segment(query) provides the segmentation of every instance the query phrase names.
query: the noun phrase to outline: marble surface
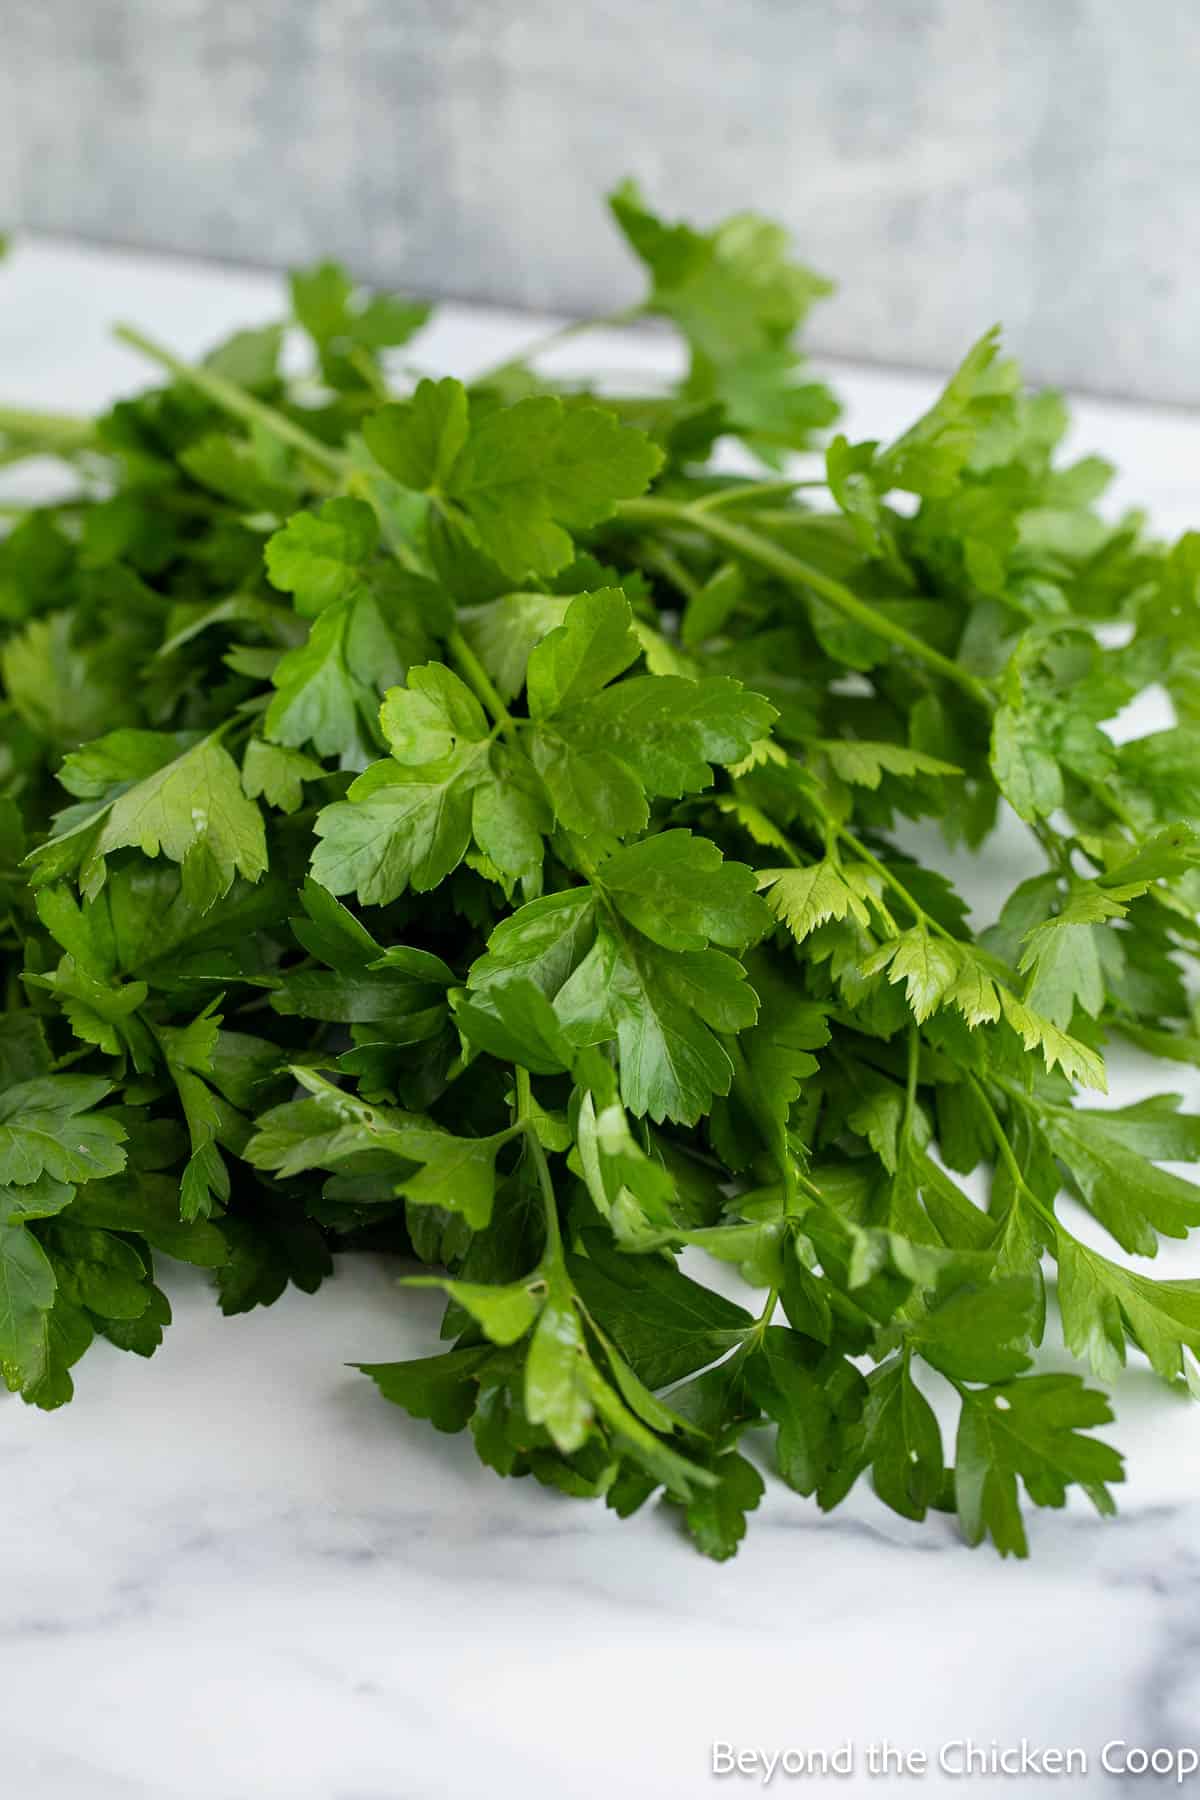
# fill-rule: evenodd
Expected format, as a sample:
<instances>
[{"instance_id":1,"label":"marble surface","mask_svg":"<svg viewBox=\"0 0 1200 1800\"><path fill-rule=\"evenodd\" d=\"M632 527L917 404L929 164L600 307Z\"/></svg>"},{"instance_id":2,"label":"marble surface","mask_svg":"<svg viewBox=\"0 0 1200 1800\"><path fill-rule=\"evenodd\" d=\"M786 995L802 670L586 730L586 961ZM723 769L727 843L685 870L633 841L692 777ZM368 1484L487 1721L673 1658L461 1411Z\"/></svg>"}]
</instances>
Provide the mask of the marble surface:
<instances>
[{"instance_id":1,"label":"marble surface","mask_svg":"<svg viewBox=\"0 0 1200 1800\"><path fill-rule=\"evenodd\" d=\"M395 1264L356 1258L314 1300L292 1292L270 1310L224 1321L195 1271L166 1273L176 1323L151 1364L99 1345L80 1367L77 1403L52 1416L0 1403L0 1791L16 1800L449 1800L549 1795L671 1799L760 1788L763 1774L713 1776L713 1740L766 1751L856 1748L856 1773L841 1779L774 1777L770 1791L910 1792L1141 1794L1144 1784L1099 1772L1095 1756L1111 1738L1152 1748L1200 1743L1200 1415L1134 1369L1118 1384L1119 1442L1130 1458L1119 1521L1099 1522L1085 1504L1033 1520L1033 1562L1022 1566L963 1549L948 1521L909 1527L861 1490L830 1520L775 1484L735 1562L706 1564L656 1512L620 1525L606 1510L491 1476L462 1443L390 1409L346 1362L425 1353L435 1345L435 1297L397 1291ZM269 317L278 304L271 282L46 244L21 250L0 279L0 392L14 403L91 407L139 381L137 360L105 337L114 316L151 324L193 352L231 326ZM1140 496L1167 530L1186 523L1198 425L1185 417L1088 405L1079 436L1126 466L1121 503ZM1026 1773L959 1780L936 1769L938 1746L963 1739L1086 1749L1090 1774L1063 1780ZM511 317L453 309L434 330L422 358L462 367L498 356L529 329ZM929 389L915 379L837 369L855 429L882 434L911 415ZM928 1774L870 1778L865 1749L884 1739L932 1757ZM971 896L982 913L1025 849L1018 835L997 841ZM1149 1066L1132 1057L1118 1067L1114 1101L1146 1092ZM662 361L658 343L600 346L626 363ZM1163 1271L1196 1275L1195 1255L1177 1247ZM10 496L29 478L9 472L0 491Z\"/></svg>"}]
</instances>

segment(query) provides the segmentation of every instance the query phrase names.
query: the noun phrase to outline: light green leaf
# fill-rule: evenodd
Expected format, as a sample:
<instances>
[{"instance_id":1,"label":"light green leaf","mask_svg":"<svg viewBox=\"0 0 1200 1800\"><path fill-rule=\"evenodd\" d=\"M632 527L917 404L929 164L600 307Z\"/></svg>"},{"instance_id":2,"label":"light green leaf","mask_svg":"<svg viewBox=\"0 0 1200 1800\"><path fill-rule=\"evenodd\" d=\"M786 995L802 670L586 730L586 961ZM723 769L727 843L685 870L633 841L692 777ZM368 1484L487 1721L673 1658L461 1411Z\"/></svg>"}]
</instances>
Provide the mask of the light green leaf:
<instances>
[{"instance_id":1,"label":"light green leaf","mask_svg":"<svg viewBox=\"0 0 1200 1800\"><path fill-rule=\"evenodd\" d=\"M846 881L837 865L827 859L800 869L765 869L758 873L758 887L765 892L768 906L799 943L828 920L850 917L863 928L868 927L870 915L860 896Z\"/></svg>"},{"instance_id":2,"label":"light green leaf","mask_svg":"<svg viewBox=\"0 0 1200 1800\"><path fill-rule=\"evenodd\" d=\"M568 1455L579 1449L587 1439L594 1413L587 1355L582 1326L568 1287L554 1283L540 1313L525 1365L524 1401L526 1413L532 1424L545 1426L559 1450Z\"/></svg>"},{"instance_id":3,"label":"light green leaf","mask_svg":"<svg viewBox=\"0 0 1200 1800\"><path fill-rule=\"evenodd\" d=\"M325 502L318 512L298 512L268 540L264 553L267 575L274 587L293 595L297 612L310 617L352 593L361 580L361 572L378 543L378 525L372 509L362 501L339 497Z\"/></svg>"}]
</instances>

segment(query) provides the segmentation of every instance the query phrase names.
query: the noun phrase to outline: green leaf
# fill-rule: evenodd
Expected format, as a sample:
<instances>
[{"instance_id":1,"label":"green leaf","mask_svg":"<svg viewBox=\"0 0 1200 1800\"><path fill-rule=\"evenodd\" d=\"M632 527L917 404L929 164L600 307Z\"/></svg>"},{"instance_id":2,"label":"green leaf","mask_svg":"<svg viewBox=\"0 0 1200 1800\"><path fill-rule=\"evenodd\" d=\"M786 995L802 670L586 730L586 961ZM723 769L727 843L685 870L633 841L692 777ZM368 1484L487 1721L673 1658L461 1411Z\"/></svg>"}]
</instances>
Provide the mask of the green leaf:
<instances>
[{"instance_id":1,"label":"green leaf","mask_svg":"<svg viewBox=\"0 0 1200 1800\"><path fill-rule=\"evenodd\" d=\"M403 1132L397 1141L401 1153L423 1164L418 1174L405 1181L396 1191L410 1203L437 1207L462 1215L473 1229L484 1229L491 1219L495 1188L495 1160L499 1150L511 1139L512 1131L501 1132L487 1138L461 1138L433 1130L422 1133L416 1129Z\"/></svg>"},{"instance_id":2,"label":"green leaf","mask_svg":"<svg viewBox=\"0 0 1200 1800\"><path fill-rule=\"evenodd\" d=\"M613 414L591 405L567 407L555 396L535 395L468 421L466 393L459 382L422 382L411 401L384 408L365 423L364 437L380 465L406 486L441 494L463 511L482 550L514 579L530 572L549 576L568 565L575 554L570 532L587 528L612 515L617 500L641 494L661 464L662 455L640 432L621 424Z\"/></svg>"},{"instance_id":3,"label":"green leaf","mask_svg":"<svg viewBox=\"0 0 1200 1800\"><path fill-rule=\"evenodd\" d=\"M904 778L949 776L962 773L956 766L900 744L847 739L824 739L816 745L826 757L839 780L874 790L879 787L884 773Z\"/></svg>"},{"instance_id":4,"label":"green leaf","mask_svg":"<svg viewBox=\"0 0 1200 1800\"><path fill-rule=\"evenodd\" d=\"M670 830L614 853L598 869L597 882L623 915L642 935L669 951L703 950L710 942L739 950L763 935L770 923L766 907L755 895L755 874L743 865L725 861L712 841L682 830Z\"/></svg>"},{"instance_id":5,"label":"green leaf","mask_svg":"<svg viewBox=\"0 0 1200 1800\"><path fill-rule=\"evenodd\" d=\"M924 1359L951 1379L981 1382L1005 1381L1030 1367L1032 1346L1038 1326L1040 1294L1033 1278L1009 1274L979 1286L971 1283L955 1289L922 1317L908 1334Z\"/></svg>"},{"instance_id":6,"label":"green leaf","mask_svg":"<svg viewBox=\"0 0 1200 1800\"><path fill-rule=\"evenodd\" d=\"M115 1119L92 1111L109 1092L109 1083L101 1078L78 1075L52 1075L17 1084L0 1093L0 1183L29 1184L46 1175L63 1182L78 1182L117 1174L125 1165L125 1130Z\"/></svg>"},{"instance_id":7,"label":"green leaf","mask_svg":"<svg viewBox=\"0 0 1200 1800\"><path fill-rule=\"evenodd\" d=\"M270 805L290 814L298 811L304 802L303 783L322 778L324 772L319 763L295 750L254 738L248 743L243 761L242 780L244 791L251 800L261 797Z\"/></svg>"},{"instance_id":8,"label":"green leaf","mask_svg":"<svg viewBox=\"0 0 1200 1800\"><path fill-rule=\"evenodd\" d=\"M384 1398L400 1406L416 1418L428 1420L437 1430L449 1432L460 1430L467 1425L476 1404L480 1376L495 1353L490 1346L451 1351L441 1356L394 1363L355 1363L350 1365L373 1380Z\"/></svg>"},{"instance_id":9,"label":"green leaf","mask_svg":"<svg viewBox=\"0 0 1200 1800\"><path fill-rule=\"evenodd\" d=\"M804 1495L815 1494L839 1459L845 1424L861 1413L865 1385L852 1366L791 1329L771 1325L763 1334L760 1347L747 1362L747 1378L751 1393L778 1426L776 1455L779 1471L789 1486Z\"/></svg>"},{"instance_id":10,"label":"green leaf","mask_svg":"<svg viewBox=\"0 0 1200 1800\"><path fill-rule=\"evenodd\" d=\"M633 771L650 796L675 798L708 788L713 780L713 765L729 765L741 761L767 733L776 715L768 701L725 676L693 681L671 676L627 678L555 717L555 727L571 746L606 751Z\"/></svg>"},{"instance_id":11,"label":"green leaf","mask_svg":"<svg viewBox=\"0 0 1200 1800\"><path fill-rule=\"evenodd\" d=\"M315 1292L321 1281L333 1271L332 1257L318 1228L308 1220L296 1217L292 1208L273 1209L261 1204L254 1218L225 1218L220 1226L226 1243L226 1254L216 1272L216 1287L222 1314L230 1316L245 1312L256 1306L273 1304L291 1283L305 1293Z\"/></svg>"},{"instance_id":12,"label":"green leaf","mask_svg":"<svg viewBox=\"0 0 1200 1800\"><path fill-rule=\"evenodd\" d=\"M486 553L514 578L531 571L548 576L567 566L575 553L570 533L594 526L611 515L618 500L640 495L661 466L662 453L638 431L619 423L614 415L590 404L568 408L554 396L535 396L486 415L472 431L445 483L448 494L465 510Z\"/></svg>"},{"instance_id":13,"label":"green leaf","mask_svg":"<svg viewBox=\"0 0 1200 1800\"><path fill-rule=\"evenodd\" d=\"M587 1239L587 1255L569 1258L570 1276L590 1316L594 1316L642 1381L653 1389L666 1387L716 1360L742 1341L752 1322L744 1309L684 1275L671 1261L658 1257L626 1257L608 1247L597 1234Z\"/></svg>"},{"instance_id":14,"label":"green leaf","mask_svg":"<svg viewBox=\"0 0 1200 1800\"><path fill-rule=\"evenodd\" d=\"M1126 1360L1126 1333L1143 1352L1158 1375L1170 1383L1190 1373L1188 1357L1200 1357L1200 1285L1194 1282L1157 1281L1118 1266L1060 1230L1056 1246L1059 1271L1058 1295L1066 1347L1088 1363L1099 1377L1112 1381L1117 1377Z\"/></svg>"},{"instance_id":15,"label":"green leaf","mask_svg":"<svg viewBox=\"0 0 1200 1800\"><path fill-rule=\"evenodd\" d=\"M1030 1009L1064 1030L1070 1026L1077 1005L1094 1018L1101 1012L1105 1002L1105 984L1098 927L1057 918L1039 925L1029 934L1020 964L1021 973L1032 973L1024 999Z\"/></svg>"},{"instance_id":16,"label":"green leaf","mask_svg":"<svg viewBox=\"0 0 1200 1800\"><path fill-rule=\"evenodd\" d=\"M1019 378L1015 365L996 363L999 352L999 328L993 328L972 347L932 408L878 458L877 485L882 492L894 487L928 497L951 494L980 442L985 429L1012 415L1013 399Z\"/></svg>"},{"instance_id":17,"label":"green leaf","mask_svg":"<svg viewBox=\"0 0 1200 1800\"><path fill-rule=\"evenodd\" d=\"M468 978L470 988L489 990L513 981L530 981L551 998L558 993L593 943L596 926L596 898L589 885L549 894L530 902L497 925L488 940L487 953L473 963Z\"/></svg>"},{"instance_id":18,"label":"green leaf","mask_svg":"<svg viewBox=\"0 0 1200 1800\"><path fill-rule=\"evenodd\" d=\"M1183 1121L1171 1121L1176 1130L1166 1137L1167 1150L1160 1148L1162 1140L1145 1114L1130 1121L1120 1112L1108 1113L1101 1110L1048 1107L1039 1110L1039 1121L1049 1147L1068 1168L1077 1190L1098 1219L1127 1251L1155 1255L1159 1234L1181 1239L1200 1222L1200 1186L1159 1168L1132 1146L1147 1137L1160 1156L1182 1149L1190 1156L1196 1153L1194 1134L1183 1130Z\"/></svg>"},{"instance_id":19,"label":"green leaf","mask_svg":"<svg viewBox=\"0 0 1200 1800\"><path fill-rule=\"evenodd\" d=\"M666 1167L647 1153L633 1136L626 1113L612 1093L597 1095L590 1090L580 1096L574 1131L578 1164L592 1200L609 1223L618 1244L625 1249L658 1242L664 1229L671 1231L675 1223L672 1207L676 1186Z\"/></svg>"},{"instance_id":20,"label":"green leaf","mask_svg":"<svg viewBox=\"0 0 1200 1800\"><path fill-rule=\"evenodd\" d=\"M503 702L511 702L525 684L528 663L533 647L563 623L572 600L562 595L534 592L507 594L486 604L459 610L459 623L467 642L480 659Z\"/></svg>"},{"instance_id":21,"label":"green leaf","mask_svg":"<svg viewBox=\"0 0 1200 1800\"><path fill-rule=\"evenodd\" d=\"M631 606L623 593L616 589L604 589L579 595L571 601L562 623L534 644L528 657L526 679L530 712L535 718L548 715L597 693L626 670L642 652L633 626Z\"/></svg>"},{"instance_id":22,"label":"green leaf","mask_svg":"<svg viewBox=\"0 0 1200 1800\"><path fill-rule=\"evenodd\" d=\"M483 990L483 1004L473 1003L469 993L458 992L451 996L455 1020L464 1036L473 1045L502 1061L519 1063L534 1074L556 1074L570 1068L575 1060L574 1049L563 1031L550 1001L532 981L515 979Z\"/></svg>"},{"instance_id":23,"label":"green leaf","mask_svg":"<svg viewBox=\"0 0 1200 1800\"><path fill-rule=\"evenodd\" d=\"M488 735L487 721L478 701L457 675L440 663L433 663L409 670L406 686L389 690L379 711L382 730L393 757L404 765L419 765L441 761L463 743L479 742Z\"/></svg>"},{"instance_id":24,"label":"green leaf","mask_svg":"<svg viewBox=\"0 0 1200 1800\"><path fill-rule=\"evenodd\" d=\"M375 752L374 718L377 708L375 677L381 672L370 627L372 603L362 593L325 608L313 621L307 642L287 652L273 668L271 678L276 690L264 717L264 735L271 741L294 749L309 743L321 756L336 757L341 767L360 770Z\"/></svg>"},{"instance_id":25,"label":"green leaf","mask_svg":"<svg viewBox=\"0 0 1200 1800\"><path fill-rule=\"evenodd\" d=\"M135 848L151 858L162 854L182 866L185 895L205 911L228 892L237 874L254 883L267 869L264 825L258 808L245 796L236 764L221 744L209 736L110 799L92 819L31 854L35 881L54 878L78 867L80 887L90 899L100 892L107 875L105 857L122 848Z\"/></svg>"},{"instance_id":26,"label":"green leaf","mask_svg":"<svg viewBox=\"0 0 1200 1800\"><path fill-rule=\"evenodd\" d=\"M526 1280L503 1285L482 1284L435 1277L409 1277L407 1286L440 1288L477 1322L491 1341L502 1346L511 1345L525 1336L540 1313L546 1294L544 1279L535 1274Z\"/></svg>"},{"instance_id":27,"label":"green leaf","mask_svg":"<svg viewBox=\"0 0 1200 1800\"><path fill-rule=\"evenodd\" d=\"M886 967L889 984L904 984L906 1001L918 1024L922 1023L955 992L959 978L961 965L958 947L932 935L922 926L917 926L891 940L863 964L863 974L875 974Z\"/></svg>"},{"instance_id":28,"label":"green leaf","mask_svg":"<svg viewBox=\"0 0 1200 1800\"><path fill-rule=\"evenodd\" d=\"M942 1438L935 1413L914 1382L906 1360L898 1356L879 1366L867 1378L867 1392L855 1462L870 1465L875 1493L891 1509L907 1519L922 1520L939 1499L945 1478Z\"/></svg>"},{"instance_id":29,"label":"green leaf","mask_svg":"<svg viewBox=\"0 0 1200 1800\"><path fill-rule=\"evenodd\" d=\"M21 1224L0 1222L0 1374L10 1391L36 1386L46 1371L49 1354L48 1315L56 1294L54 1272L35 1236Z\"/></svg>"},{"instance_id":30,"label":"green leaf","mask_svg":"<svg viewBox=\"0 0 1200 1800\"><path fill-rule=\"evenodd\" d=\"M758 1004L740 963L723 952L711 950L674 954L630 933L619 935L601 924L591 950L559 991L554 1006L569 1038L582 1045L618 1040L623 1103L636 1115L691 1124L710 1106L714 1095L728 1093L732 1080L732 1062L716 1035L736 1032L754 1023Z\"/></svg>"},{"instance_id":31,"label":"green leaf","mask_svg":"<svg viewBox=\"0 0 1200 1800\"><path fill-rule=\"evenodd\" d=\"M797 943L801 943L821 925L831 919L841 920L849 917L865 929L869 923L869 912L861 897L846 881L838 865L826 859L805 868L761 870L758 876L758 886L766 895L767 904L776 917L785 925Z\"/></svg>"},{"instance_id":32,"label":"green leaf","mask_svg":"<svg viewBox=\"0 0 1200 1800\"><path fill-rule=\"evenodd\" d=\"M442 487L466 441L468 430L466 390L459 381L421 379L409 401L379 408L362 423L363 440L381 467L402 485L420 491Z\"/></svg>"},{"instance_id":33,"label":"green leaf","mask_svg":"<svg viewBox=\"0 0 1200 1800\"><path fill-rule=\"evenodd\" d=\"M552 1283L538 1319L525 1364L524 1405L531 1423L545 1426L558 1449L567 1455L577 1451L586 1440L595 1414L582 1326L570 1293L561 1283Z\"/></svg>"},{"instance_id":34,"label":"green leaf","mask_svg":"<svg viewBox=\"0 0 1200 1800\"><path fill-rule=\"evenodd\" d=\"M412 767L389 761L375 763L352 784L346 800L324 808L313 826L319 841L311 863L312 878L336 895L355 892L363 904L387 905L410 888L423 893L437 887L464 858L471 840L471 796L487 774L484 745L469 742L439 761Z\"/></svg>"},{"instance_id":35,"label":"green leaf","mask_svg":"<svg viewBox=\"0 0 1200 1800\"><path fill-rule=\"evenodd\" d=\"M681 624L681 639L685 649L695 650L708 639L719 634L743 599L746 585L741 571L735 564L727 563L722 565L703 587L689 597Z\"/></svg>"},{"instance_id":36,"label":"green leaf","mask_svg":"<svg viewBox=\"0 0 1200 1800\"><path fill-rule=\"evenodd\" d=\"M185 1221L180 1218L178 1182L174 1177L151 1172L126 1170L119 1178L89 1181L79 1190L69 1215L74 1223L104 1231L130 1233L143 1237L150 1245L175 1258L208 1269L219 1269L228 1259L229 1247L226 1235L230 1222L224 1219L220 1225L203 1219Z\"/></svg>"},{"instance_id":37,"label":"green leaf","mask_svg":"<svg viewBox=\"0 0 1200 1800\"><path fill-rule=\"evenodd\" d=\"M1062 805L1065 793L1059 763L1040 740L1036 721L1018 709L1005 704L996 712L992 734L991 767L998 787L1020 817L1029 822L1048 816Z\"/></svg>"},{"instance_id":38,"label":"green leaf","mask_svg":"<svg viewBox=\"0 0 1200 1800\"><path fill-rule=\"evenodd\" d=\"M298 512L269 539L264 553L267 573L273 586L293 595L297 611L311 617L351 594L361 581L361 572L378 543L378 525L372 509L360 500L338 498L325 502L319 512Z\"/></svg>"},{"instance_id":39,"label":"green leaf","mask_svg":"<svg viewBox=\"0 0 1200 1800\"><path fill-rule=\"evenodd\" d=\"M1059 1067L1067 1077L1087 1086L1106 1091L1106 1081L1103 1062L1099 1054L1048 1021L1035 1014L1006 989L1000 988L999 993L1004 1017L1021 1039L1027 1050L1041 1049L1047 1071Z\"/></svg>"},{"instance_id":40,"label":"green leaf","mask_svg":"<svg viewBox=\"0 0 1200 1800\"><path fill-rule=\"evenodd\" d=\"M717 1478L717 1485L699 1494L689 1502L685 1514L687 1529L700 1550L714 1560L723 1561L733 1556L746 1533L746 1515L757 1507L765 1491L762 1479L754 1465L735 1451L715 1458L711 1471Z\"/></svg>"},{"instance_id":41,"label":"green leaf","mask_svg":"<svg viewBox=\"0 0 1200 1800\"><path fill-rule=\"evenodd\" d=\"M706 233L684 224L666 224L649 210L635 182L626 181L608 199L616 223L653 278L646 309L672 318L697 351L716 361L787 342L814 302L832 292L829 282L790 258L787 233L775 223L752 213L737 213Z\"/></svg>"},{"instance_id":42,"label":"green leaf","mask_svg":"<svg viewBox=\"0 0 1200 1800\"><path fill-rule=\"evenodd\" d=\"M1086 1434L1088 1428L1109 1423L1113 1415L1105 1398L1071 1375L1037 1375L982 1390L964 1390L956 1453L956 1493L959 1521L968 1544L978 1544L989 1534L1001 1555L1027 1556L1028 1545L1018 1499L1018 1478L1036 1505L1063 1507L1069 1485L1078 1484L1103 1514L1114 1510L1107 1484L1123 1480L1123 1462L1120 1454L1105 1443Z\"/></svg>"}]
</instances>

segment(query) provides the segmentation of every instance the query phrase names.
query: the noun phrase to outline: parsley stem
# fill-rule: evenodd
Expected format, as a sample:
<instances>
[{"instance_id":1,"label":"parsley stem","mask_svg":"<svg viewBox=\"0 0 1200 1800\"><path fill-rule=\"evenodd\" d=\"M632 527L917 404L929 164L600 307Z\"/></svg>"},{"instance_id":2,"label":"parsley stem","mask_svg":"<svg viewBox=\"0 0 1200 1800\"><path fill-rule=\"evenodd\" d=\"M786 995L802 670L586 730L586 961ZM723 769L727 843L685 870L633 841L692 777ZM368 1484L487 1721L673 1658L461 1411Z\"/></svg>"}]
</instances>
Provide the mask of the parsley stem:
<instances>
[{"instance_id":1,"label":"parsley stem","mask_svg":"<svg viewBox=\"0 0 1200 1800\"><path fill-rule=\"evenodd\" d=\"M554 1187L544 1149L537 1135L532 1118L532 1098L529 1072L519 1065L514 1065L517 1106L517 1122L524 1130L527 1149L537 1174L543 1202L547 1241L545 1261L560 1268L563 1264L563 1246Z\"/></svg>"},{"instance_id":2,"label":"parsley stem","mask_svg":"<svg viewBox=\"0 0 1200 1800\"><path fill-rule=\"evenodd\" d=\"M909 1028L907 1040L907 1057L905 1105L903 1124L903 1135L906 1141L911 1135L916 1109L919 1074L920 1041L918 1028L914 1022Z\"/></svg>"},{"instance_id":3,"label":"parsley stem","mask_svg":"<svg viewBox=\"0 0 1200 1800\"><path fill-rule=\"evenodd\" d=\"M131 326L122 324L114 328L116 337L203 394L222 410L262 429L340 479L346 475L351 466L349 458L322 442L288 417L258 400L236 384L204 367L190 364Z\"/></svg>"},{"instance_id":4,"label":"parsley stem","mask_svg":"<svg viewBox=\"0 0 1200 1800\"><path fill-rule=\"evenodd\" d=\"M829 484L823 479L803 479L778 478L767 480L748 482L719 488L706 494L691 504L692 511L706 513L739 505L747 501L784 497L795 491L815 489L826 490Z\"/></svg>"},{"instance_id":5,"label":"parsley stem","mask_svg":"<svg viewBox=\"0 0 1200 1800\"><path fill-rule=\"evenodd\" d=\"M754 1338L760 1338L770 1324L776 1310L780 1296L780 1287L776 1284L770 1287L763 1306L751 1329Z\"/></svg>"},{"instance_id":6,"label":"parsley stem","mask_svg":"<svg viewBox=\"0 0 1200 1800\"><path fill-rule=\"evenodd\" d=\"M69 452L89 447L95 442L95 426L92 420L78 416L0 407L0 436L18 440L11 448L23 455L35 450Z\"/></svg>"},{"instance_id":7,"label":"parsley stem","mask_svg":"<svg viewBox=\"0 0 1200 1800\"><path fill-rule=\"evenodd\" d=\"M516 731L516 724L479 659L456 626L447 637L447 647L452 658L494 723L506 734Z\"/></svg>"},{"instance_id":8,"label":"parsley stem","mask_svg":"<svg viewBox=\"0 0 1200 1800\"><path fill-rule=\"evenodd\" d=\"M667 578L676 589L690 602L700 592L702 584L691 575L677 555L669 549L661 546L648 544L639 547L642 560Z\"/></svg>"},{"instance_id":9,"label":"parsley stem","mask_svg":"<svg viewBox=\"0 0 1200 1800\"><path fill-rule=\"evenodd\" d=\"M810 589L846 617L922 661L990 712L997 702L989 685L925 642L896 621L885 616L841 582L806 563L761 534L696 506L652 498L622 501L617 514L631 523L670 524L698 529L748 561L758 564L794 587Z\"/></svg>"},{"instance_id":10,"label":"parsley stem","mask_svg":"<svg viewBox=\"0 0 1200 1800\"><path fill-rule=\"evenodd\" d=\"M952 942L959 941L921 906L901 880L895 876L851 830L835 821L831 821L835 834L894 892L900 897L923 927Z\"/></svg>"},{"instance_id":11,"label":"parsley stem","mask_svg":"<svg viewBox=\"0 0 1200 1800\"><path fill-rule=\"evenodd\" d=\"M559 345L595 329L620 328L635 323L644 316L644 308L639 304L609 314L571 321L533 340L517 352L495 364L489 366L471 378L471 386L482 386L496 381L511 372L527 365L535 358Z\"/></svg>"},{"instance_id":12,"label":"parsley stem","mask_svg":"<svg viewBox=\"0 0 1200 1800\"><path fill-rule=\"evenodd\" d=\"M1031 1189L1017 1161L1008 1137L980 1079L968 1069L966 1076L987 1121L1001 1159L1009 1173L1018 1192L1028 1200L1041 1218L1058 1231L1058 1223L1053 1213Z\"/></svg>"}]
</instances>

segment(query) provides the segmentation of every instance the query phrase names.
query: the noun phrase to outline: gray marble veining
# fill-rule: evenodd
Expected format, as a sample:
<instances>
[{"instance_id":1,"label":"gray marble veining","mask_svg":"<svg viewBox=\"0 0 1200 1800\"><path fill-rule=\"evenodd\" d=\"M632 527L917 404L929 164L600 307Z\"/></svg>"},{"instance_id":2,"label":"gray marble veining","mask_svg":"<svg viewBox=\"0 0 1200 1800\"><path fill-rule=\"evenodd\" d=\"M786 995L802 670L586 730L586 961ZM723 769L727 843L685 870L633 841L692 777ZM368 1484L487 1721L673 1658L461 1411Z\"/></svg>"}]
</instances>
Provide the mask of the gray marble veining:
<instances>
[{"instance_id":1,"label":"gray marble veining","mask_svg":"<svg viewBox=\"0 0 1200 1800\"><path fill-rule=\"evenodd\" d=\"M6 11L0 71L0 222L276 265L336 253L362 273L435 293L571 312L597 312L633 298L637 285L598 199L625 172L641 176L663 209L705 218L751 204L785 219L808 258L844 285L812 325L823 352L944 368L992 321L1003 320L1037 380L1179 403L1200 400L1200 314L1194 302L1200 219L1194 200L1200 155L1195 102L1200 46L1194 9L1171 0L1008 0L742 0L613 0L577 7L550 0L251 0L42 0Z\"/></svg>"}]
</instances>

